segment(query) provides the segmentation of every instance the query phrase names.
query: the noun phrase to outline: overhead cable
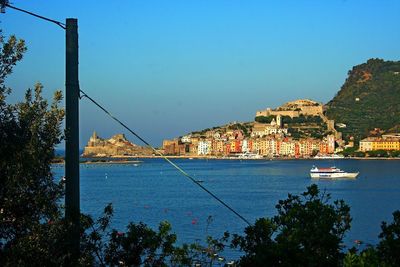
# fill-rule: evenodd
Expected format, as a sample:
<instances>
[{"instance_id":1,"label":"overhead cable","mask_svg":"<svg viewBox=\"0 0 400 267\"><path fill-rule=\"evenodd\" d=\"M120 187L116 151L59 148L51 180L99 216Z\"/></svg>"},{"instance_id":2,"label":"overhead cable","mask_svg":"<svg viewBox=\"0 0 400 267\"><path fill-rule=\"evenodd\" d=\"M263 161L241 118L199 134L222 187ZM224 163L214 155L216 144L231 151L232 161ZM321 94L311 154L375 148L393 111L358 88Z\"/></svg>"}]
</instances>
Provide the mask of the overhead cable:
<instances>
[{"instance_id":1,"label":"overhead cable","mask_svg":"<svg viewBox=\"0 0 400 267\"><path fill-rule=\"evenodd\" d=\"M31 12L26 10L21 9L10 5L11 4L5 3L4 6L7 7L23 12L36 17L50 22L54 23L64 29L66 29L66 25L64 23L51 19L45 17Z\"/></svg>"},{"instance_id":2,"label":"overhead cable","mask_svg":"<svg viewBox=\"0 0 400 267\"><path fill-rule=\"evenodd\" d=\"M83 94L81 98L85 97L107 114L111 118L118 123L136 137L160 156L165 160L183 175L189 179L195 184L210 195L216 200L232 212L243 221L247 224L251 226L250 222L236 211L217 196L201 184L194 178L180 167L163 154L163 153L156 149L140 136L117 118L96 101L85 93L83 90L79 90Z\"/></svg>"}]
</instances>

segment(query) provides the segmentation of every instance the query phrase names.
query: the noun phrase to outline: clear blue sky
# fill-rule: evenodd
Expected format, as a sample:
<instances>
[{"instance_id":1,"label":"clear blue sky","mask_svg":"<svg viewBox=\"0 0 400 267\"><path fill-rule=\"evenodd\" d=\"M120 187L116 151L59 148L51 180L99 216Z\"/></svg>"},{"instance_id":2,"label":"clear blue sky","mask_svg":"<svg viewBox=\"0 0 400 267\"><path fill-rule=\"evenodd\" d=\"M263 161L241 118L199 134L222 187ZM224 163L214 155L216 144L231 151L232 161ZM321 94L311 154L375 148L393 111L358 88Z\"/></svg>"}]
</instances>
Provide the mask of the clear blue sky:
<instances>
[{"instance_id":1,"label":"clear blue sky","mask_svg":"<svg viewBox=\"0 0 400 267\"><path fill-rule=\"evenodd\" d=\"M277 106L285 102L299 98L308 98L326 103L333 97L345 80L348 70L370 58L382 58L386 60L400 60L400 32L399 27L400 1L396 0L270 0L180 0L104 1L100 0L32 1L13 0L13 5L64 22L67 17L78 18L80 54L80 87L91 95L153 144L160 145L163 138L171 138L191 131L210 127L233 121L252 121L256 110ZM22 13L10 9L0 15L1 27L5 35L15 34L26 41L28 49L24 59L6 82L14 91L10 101L21 99L24 91L39 80L45 87L45 95L49 97L55 89L64 89L65 32L57 26ZM81 146L83 147L94 129L104 138L119 132L127 133L86 100L80 102L81 116ZM127 135L130 140L140 143L131 136Z\"/></svg>"}]
</instances>

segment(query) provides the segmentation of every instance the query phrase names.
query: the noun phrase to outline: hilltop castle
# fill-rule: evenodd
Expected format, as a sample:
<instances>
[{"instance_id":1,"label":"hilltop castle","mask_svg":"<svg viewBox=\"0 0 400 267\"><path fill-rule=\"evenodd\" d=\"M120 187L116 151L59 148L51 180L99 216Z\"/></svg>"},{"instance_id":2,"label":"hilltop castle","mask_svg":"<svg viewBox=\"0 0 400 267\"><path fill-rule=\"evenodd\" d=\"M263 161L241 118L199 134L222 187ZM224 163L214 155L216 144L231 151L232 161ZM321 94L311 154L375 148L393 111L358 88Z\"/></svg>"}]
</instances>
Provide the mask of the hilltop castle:
<instances>
[{"instance_id":1,"label":"hilltop castle","mask_svg":"<svg viewBox=\"0 0 400 267\"><path fill-rule=\"evenodd\" d=\"M300 99L294 101L288 102L281 106L275 109L268 108L264 110L258 111L256 113L256 117L263 116L278 116L276 115L284 116L297 117L301 115L315 116L319 116L323 114L323 104L307 99Z\"/></svg>"}]
</instances>

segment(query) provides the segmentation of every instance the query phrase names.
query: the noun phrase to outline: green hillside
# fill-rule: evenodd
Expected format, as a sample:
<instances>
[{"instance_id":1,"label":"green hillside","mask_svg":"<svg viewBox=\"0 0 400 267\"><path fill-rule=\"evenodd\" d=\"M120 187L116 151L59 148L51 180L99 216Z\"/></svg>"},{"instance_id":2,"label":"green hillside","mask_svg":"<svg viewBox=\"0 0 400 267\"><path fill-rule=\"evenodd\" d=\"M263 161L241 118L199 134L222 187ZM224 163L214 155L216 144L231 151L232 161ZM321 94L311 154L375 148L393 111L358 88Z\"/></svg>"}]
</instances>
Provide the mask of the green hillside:
<instances>
[{"instance_id":1,"label":"green hillside","mask_svg":"<svg viewBox=\"0 0 400 267\"><path fill-rule=\"evenodd\" d=\"M370 59L366 63L356 66L348 73L348 77L338 93L327 105L327 110L326 114L329 119L334 119L336 123L342 123L346 124L346 128L337 129L343 133L343 137L347 140L352 136L357 140L368 135L369 131L375 128L380 128L383 130L388 130L400 124L400 61L386 61L379 59Z\"/></svg>"}]
</instances>

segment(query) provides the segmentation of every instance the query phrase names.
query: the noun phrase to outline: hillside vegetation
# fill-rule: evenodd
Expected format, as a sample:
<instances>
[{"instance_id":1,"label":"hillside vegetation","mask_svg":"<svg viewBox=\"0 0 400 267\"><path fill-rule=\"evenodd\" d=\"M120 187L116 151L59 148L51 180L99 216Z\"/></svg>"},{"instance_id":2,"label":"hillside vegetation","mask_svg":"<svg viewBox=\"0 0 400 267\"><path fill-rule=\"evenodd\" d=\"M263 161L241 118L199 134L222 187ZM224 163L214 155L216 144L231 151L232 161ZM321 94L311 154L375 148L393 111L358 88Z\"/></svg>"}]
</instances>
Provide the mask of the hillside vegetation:
<instances>
[{"instance_id":1,"label":"hillside vegetation","mask_svg":"<svg viewBox=\"0 0 400 267\"><path fill-rule=\"evenodd\" d=\"M213 128L207 128L199 131L195 131L188 133L191 135L201 137L206 137L207 133L211 131L222 133L224 133L229 130L241 130L243 133L245 137L249 137L254 123L252 122L233 122L235 123L230 123L225 125L212 127Z\"/></svg>"},{"instance_id":2,"label":"hillside vegetation","mask_svg":"<svg viewBox=\"0 0 400 267\"><path fill-rule=\"evenodd\" d=\"M346 124L346 128L337 129L342 132L345 139L349 139L352 135L357 140L367 136L369 131L375 128L380 128L386 131L400 124L400 61L385 61L381 59L370 59L365 63L356 66L348 72L348 77L338 93L331 101L327 103L327 115L329 119L334 119L336 123L342 123Z\"/></svg>"}]
</instances>

